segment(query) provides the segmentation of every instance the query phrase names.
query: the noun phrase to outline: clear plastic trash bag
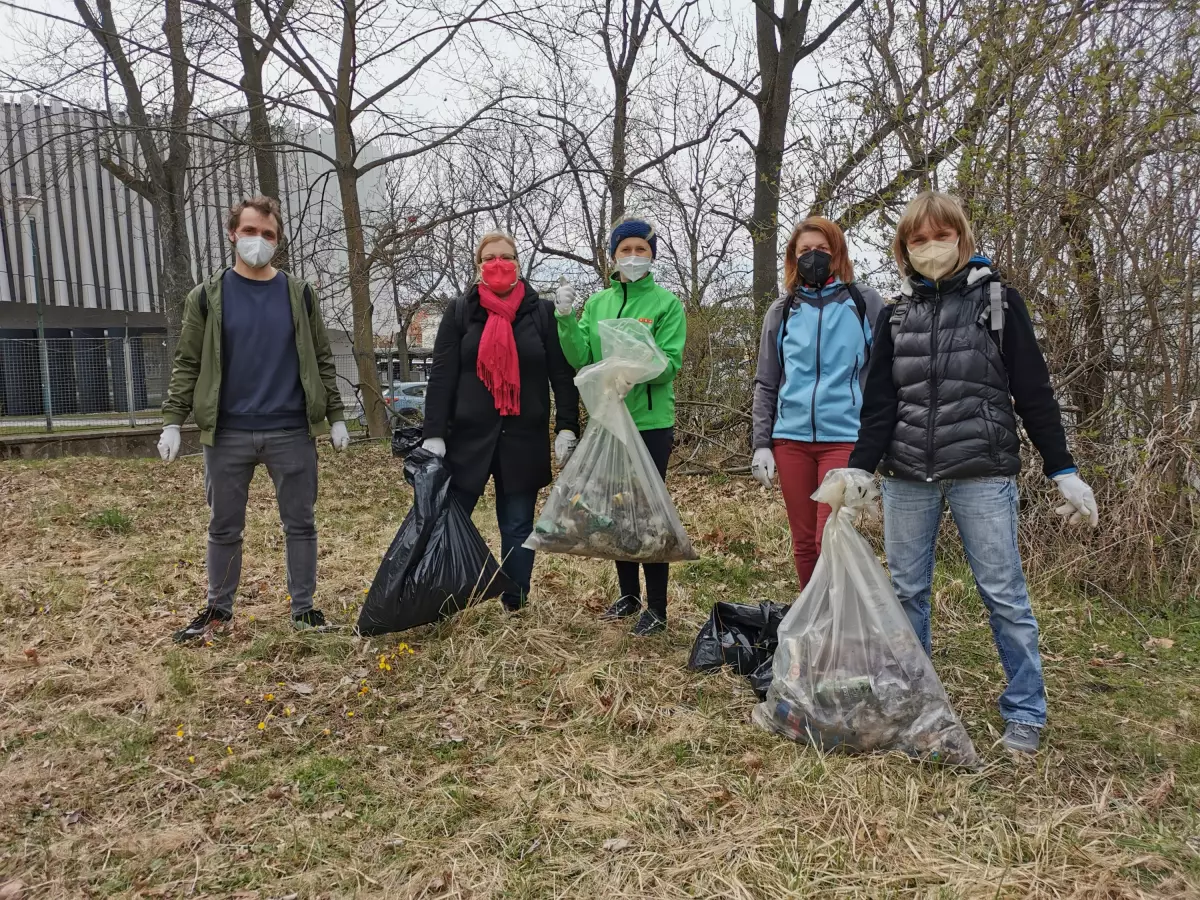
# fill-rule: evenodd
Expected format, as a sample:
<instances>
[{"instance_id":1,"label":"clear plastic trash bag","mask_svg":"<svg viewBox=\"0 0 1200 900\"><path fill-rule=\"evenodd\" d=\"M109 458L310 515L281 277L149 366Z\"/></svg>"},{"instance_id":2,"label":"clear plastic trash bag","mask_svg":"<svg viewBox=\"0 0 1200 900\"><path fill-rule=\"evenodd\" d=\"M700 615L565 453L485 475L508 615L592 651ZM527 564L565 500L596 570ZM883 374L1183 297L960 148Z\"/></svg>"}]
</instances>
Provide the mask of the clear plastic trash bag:
<instances>
[{"instance_id":1,"label":"clear plastic trash bag","mask_svg":"<svg viewBox=\"0 0 1200 900\"><path fill-rule=\"evenodd\" d=\"M636 386L664 372L668 361L643 323L634 319L612 319L598 323L603 360L580 370L574 379L589 415L586 432L552 489L525 547L538 551L635 562L671 562L698 559L664 484L618 389L618 382Z\"/></svg>"},{"instance_id":2,"label":"clear plastic trash bag","mask_svg":"<svg viewBox=\"0 0 1200 900\"><path fill-rule=\"evenodd\" d=\"M873 502L877 495L873 478L856 470L832 470L813 497L833 508L823 533L822 552L812 578L779 626L771 684L765 701L754 709L753 720L767 730L829 750L839 748L860 752L898 751L915 758L971 767L979 765L974 745L952 708L943 687L871 547L853 526L857 512Z\"/></svg>"}]
</instances>

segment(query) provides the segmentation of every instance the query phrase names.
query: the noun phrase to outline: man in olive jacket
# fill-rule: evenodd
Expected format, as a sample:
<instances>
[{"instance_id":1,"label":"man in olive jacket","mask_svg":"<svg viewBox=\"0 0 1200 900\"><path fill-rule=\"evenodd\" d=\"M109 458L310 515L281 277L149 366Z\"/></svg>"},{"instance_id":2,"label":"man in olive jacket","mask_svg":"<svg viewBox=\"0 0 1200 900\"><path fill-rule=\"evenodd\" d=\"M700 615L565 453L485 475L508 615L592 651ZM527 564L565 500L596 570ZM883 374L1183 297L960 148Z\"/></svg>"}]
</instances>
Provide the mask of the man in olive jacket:
<instances>
[{"instance_id":1,"label":"man in olive jacket","mask_svg":"<svg viewBox=\"0 0 1200 900\"><path fill-rule=\"evenodd\" d=\"M204 454L206 498L210 509L207 555L208 604L191 623L173 636L179 642L205 638L230 623L242 565L242 542L249 486L258 463L264 463L274 484L286 542L287 582L293 623L300 628L324 627L326 619L313 605L317 563L317 545L314 510L318 481L315 436L328 431L335 450L345 450L349 442L331 349L314 292L310 284L270 266L282 229L280 207L273 198L257 197L233 206L226 227L236 253L235 266L220 270L187 294L167 399L163 408L164 427L158 448L163 461L173 462L181 446L180 425L193 413Z\"/></svg>"}]
</instances>

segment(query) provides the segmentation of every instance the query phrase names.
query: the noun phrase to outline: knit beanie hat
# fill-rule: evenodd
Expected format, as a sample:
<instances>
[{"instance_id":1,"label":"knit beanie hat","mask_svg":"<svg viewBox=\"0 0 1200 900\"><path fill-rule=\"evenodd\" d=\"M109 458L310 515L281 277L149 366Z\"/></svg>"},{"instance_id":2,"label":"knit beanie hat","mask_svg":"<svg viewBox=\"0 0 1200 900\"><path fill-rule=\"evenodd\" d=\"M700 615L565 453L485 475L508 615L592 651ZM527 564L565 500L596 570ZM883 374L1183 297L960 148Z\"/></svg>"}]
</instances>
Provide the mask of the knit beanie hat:
<instances>
[{"instance_id":1,"label":"knit beanie hat","mask_svg":"<svg viewBox=\"0 0 1200 900\"><path fill-rule=\"evenodd\" d=\"M652 257L657 257L657 238L655 230L650 224L643 220L631 218L622 221L615 226L611 233L609 241L609 257L615 259L615 253L620 243L628 238L633 237L645 239L651 248Z\"/></svg>"}]
</instances>

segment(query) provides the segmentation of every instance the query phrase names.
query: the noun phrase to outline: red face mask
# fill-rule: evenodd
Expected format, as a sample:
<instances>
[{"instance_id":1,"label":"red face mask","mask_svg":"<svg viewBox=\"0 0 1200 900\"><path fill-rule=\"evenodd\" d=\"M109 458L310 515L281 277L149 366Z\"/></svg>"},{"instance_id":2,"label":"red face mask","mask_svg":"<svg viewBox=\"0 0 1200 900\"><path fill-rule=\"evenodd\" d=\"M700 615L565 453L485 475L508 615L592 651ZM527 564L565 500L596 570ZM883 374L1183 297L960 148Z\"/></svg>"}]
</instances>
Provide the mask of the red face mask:
<instances>
[{"instance_id":1,"label":"red face mask","mask_svg":"<svg viewBox=\"0 0 1200 900\"><path fill-rule=\"evenodd\" d=\"M517 264L513 261L500 258L496 258L484 263L481 268L482 282L495 293L503 293L512 289L518 280Z\"/></svg>"}]
</instances>

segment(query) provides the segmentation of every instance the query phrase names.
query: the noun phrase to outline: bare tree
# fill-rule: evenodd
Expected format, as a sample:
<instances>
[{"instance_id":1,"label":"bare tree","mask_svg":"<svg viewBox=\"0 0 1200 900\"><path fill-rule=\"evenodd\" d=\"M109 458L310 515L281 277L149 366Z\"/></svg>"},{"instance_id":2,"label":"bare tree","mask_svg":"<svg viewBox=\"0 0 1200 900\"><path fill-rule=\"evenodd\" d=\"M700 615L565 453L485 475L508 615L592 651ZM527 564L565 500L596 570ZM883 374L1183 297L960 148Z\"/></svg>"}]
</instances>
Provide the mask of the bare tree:
<instances>
[{"instance_id":1,"label":"bare tree","mask_svg":"<svg viewBox=\"0 0 1200 900\"><path fill-rule=\"evenodd\" d=\"M81 51L77 33L64 39L64 46L42 48L51 64L10 73L8 80L18 87L65 100L83 84L103 91L106 115L102 127L87 134L101 149L101 164L120 182L150 203L156 211L161 243L159 291L166 320L169 353L173 351L180 330L183 301L192 284L190 243L185 225L186 185L191 156L190 132L194 98L193 56L196 36L187 32L180 0L164 0L159 9L158 40L147 26L149 20L143 16L134 28L118 21L111 0L72 0L78 21L46 13L47 19L83 34L96 52ZM133 152L128 148L127 137L133 138Z\"/></svg>"},{"instance_id":2,"label":"bare tree","mask_svg":"<svg viewBox=\"0 0 1200 900\"><path fill-rule=\"evenodd\" d=\"M326 124L334 134L332 151L323 154L332 168L340 191L353 321L354 349L370 434L382 437L386 428L385 409L375 373L371 261L360 188L362 179L390 164L414 158L455 140L508 98L503 86L455 122L438 122L391 103L404 91L413 88L456 39L470 37L473 27L506 21L506 14L486 15L490 0L433 12L423 5L381 4L372 0L332 0L309 11L302 22L291 18L271 47L273 54L295 74L299 84L282 103L284 108Z\"/></svg>"},{"instance_id":3,"label":"bare tree","mask_svg":"<svg viewBox=\"0 0 1200 900\"><path fill-rule=\"evenodd\" d=\"M750 143L754 150L755 184L753 210L748 223L754 247L753 294L756 306L763 311L777 296L778 274L778 239L781 177L793 91L793 82L797 66L817 52L862 5L862 0L852 0L816 34L810 32L814 10L811 0L783 0L782 9L777 9L775 0L755 0L755 25L757 68L751 79L737 78L712 63L700 49L687 24L688 13L699 8L699 0L689 0L672 18L663 18L664 25L689 59L704 72L722 82L756 107L758 122L757 136Z\"/></svg>"},{"instance_id":4,"label":"bare tree","mask_svg":"<svg viewBox=\"0 0 1200 900\"><path fill-rule=\"evenodd\" d=\"M585 257L576 249L540 243L540 250L593 269L601 280L609 274L605 240L612 225L626 214L631 191L676 155L702 144L726 124L727 116L741 98L723 89L710 95L697 90L687 71L663 64L654 26L663 17L659 0L592 0L583 8L577 27L581 44L595 36L610 78L604 94L591 97L586 73L591 71L593 60L584 54L578 73L564 61L556 61L557 82L552 101L541 104L539 115L558 124L560 147L567 159L589 253ZM690 116L699 95L705 99L704 116Z\"/></svg>"}]
</instances>

